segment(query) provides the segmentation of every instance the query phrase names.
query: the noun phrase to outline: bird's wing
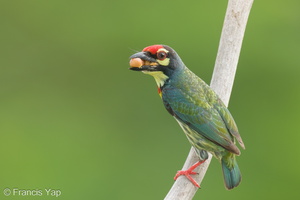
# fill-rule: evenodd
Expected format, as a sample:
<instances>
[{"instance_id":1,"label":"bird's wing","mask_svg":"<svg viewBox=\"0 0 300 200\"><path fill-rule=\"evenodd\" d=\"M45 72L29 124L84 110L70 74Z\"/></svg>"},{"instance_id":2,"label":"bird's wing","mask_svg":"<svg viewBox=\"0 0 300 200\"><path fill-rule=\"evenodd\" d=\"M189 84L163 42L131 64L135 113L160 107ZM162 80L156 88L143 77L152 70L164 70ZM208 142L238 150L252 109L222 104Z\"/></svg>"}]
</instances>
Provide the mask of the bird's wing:
<instances>
[{"instance_id":1,"label":"bird's wing","mask_svg":"<svg viewBox=\"0 0 300 200\"><path fill-rule=\"evenodd\" d=\"M237 126L231 114L228 109L224 106L214 106L216 110L217 110L225 124L230 133L235 137L242 148L245 149L245 146L239 133L238 130ZM223 104L221 101L220 103L223 105Z\"/></svg>"},{"instance_id":2,"label":"bird's wing","mask_svg":"<svg viewBox=\"0 0 300 200\"><path fill-rule=\"evenodd\" d=\"M222 109L217 110L213 105L206 101L205 101L204 97L198 97L196 102L194 98L184 93L180 90L173 90L172 92L167 94L163 96L164 103L169 112L173 114L176 118L187 125L198 133L214 143L221 146L229 151L239 155L240 151L234 143L233 135L229 133L230 129L226 126L231 124L233 120L226 110Z\"/></svg>"}]
</instances>

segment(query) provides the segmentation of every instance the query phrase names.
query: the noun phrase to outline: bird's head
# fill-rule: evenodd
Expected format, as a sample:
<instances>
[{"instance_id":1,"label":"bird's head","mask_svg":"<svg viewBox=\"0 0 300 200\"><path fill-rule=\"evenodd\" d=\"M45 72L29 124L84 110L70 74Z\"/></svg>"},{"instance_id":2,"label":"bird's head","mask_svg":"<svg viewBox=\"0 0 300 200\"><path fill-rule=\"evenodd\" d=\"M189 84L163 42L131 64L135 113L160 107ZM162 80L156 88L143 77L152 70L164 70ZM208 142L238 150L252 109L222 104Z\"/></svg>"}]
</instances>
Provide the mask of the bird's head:
<instances>
[{"instance_id":1,"label":"bird's head","mask_svg":"<svg viewBox=\"0 0 300 200\"><path fill-rule=\"evenodd\" d=\"M136 71L141 71L144 73L152 75L155 79L159 87L162 87L164 83L168 78L172 76L173 73L182 69L183 69L184 65L181 60L177 53L170 47L165 45L153 45L145 48L142 51L132 55L130 58L130 69Z\"/></svg>"}]
</instances>

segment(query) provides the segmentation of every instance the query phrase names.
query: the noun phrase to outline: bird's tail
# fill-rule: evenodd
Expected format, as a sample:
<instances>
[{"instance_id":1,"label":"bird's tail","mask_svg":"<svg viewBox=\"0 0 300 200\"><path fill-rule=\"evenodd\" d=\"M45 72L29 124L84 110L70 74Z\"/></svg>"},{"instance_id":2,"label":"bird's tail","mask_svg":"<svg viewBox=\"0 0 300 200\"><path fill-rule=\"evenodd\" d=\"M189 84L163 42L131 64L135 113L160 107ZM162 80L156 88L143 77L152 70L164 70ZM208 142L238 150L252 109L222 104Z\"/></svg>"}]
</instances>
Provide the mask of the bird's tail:
<instances>
[{"instance_id":1,"label":"bird's tail","mask_svg":"<svg viewBox=\"0 0 300 200\"><path fill-rule=\"evenodd\" d=\"M233 189L233 188L238 186L241 181L241 173L238 165L236 161L235 155L231 153L229 153L223 157L222 158L221 160L223 173L225 185L228 190Z\"/></svg>"}]
</instances>

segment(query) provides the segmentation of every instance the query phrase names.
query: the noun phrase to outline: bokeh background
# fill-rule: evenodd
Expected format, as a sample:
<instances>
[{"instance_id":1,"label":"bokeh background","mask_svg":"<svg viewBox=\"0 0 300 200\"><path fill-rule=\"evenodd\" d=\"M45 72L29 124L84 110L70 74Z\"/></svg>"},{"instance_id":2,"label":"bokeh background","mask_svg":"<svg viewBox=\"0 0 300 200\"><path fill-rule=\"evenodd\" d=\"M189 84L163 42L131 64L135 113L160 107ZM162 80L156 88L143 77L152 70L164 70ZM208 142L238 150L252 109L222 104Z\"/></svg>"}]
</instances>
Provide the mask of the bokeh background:
<instances>
[{"instance_id":1,"label":"bokeh background","mask_svg":"<svg viewBox=\"0 0 300 200\"><path fill-rule=\"evenodd\" d=\"M37 190L58 189L62 192L60 199L141 199L145 200L163 199L173 183L173 175L181 168L190 148L189 144L177 123L165 110L158 95L155 83L152 77L128 70L129 56L149 45L162 43L172 46L180 55L189 68L209 83L211 78L227 3L227 1L142 1L130 0L126 1L90 0L83 1L59 0L12 0L8 1L2 0L0 6L0 179L0 199L52 199L56 197L47 196L43 190L43 196L4 196L3 189L10 188ZM300 73L300 0L277 1L267 0L254 2L247 28L229 107L236 121L247 148L238 159L243 176L242 185L231 191L225 191L220 164L214 158L200 189L194 199L299 199L300 169L299 131Z\"/></svg>"}]
</instances>

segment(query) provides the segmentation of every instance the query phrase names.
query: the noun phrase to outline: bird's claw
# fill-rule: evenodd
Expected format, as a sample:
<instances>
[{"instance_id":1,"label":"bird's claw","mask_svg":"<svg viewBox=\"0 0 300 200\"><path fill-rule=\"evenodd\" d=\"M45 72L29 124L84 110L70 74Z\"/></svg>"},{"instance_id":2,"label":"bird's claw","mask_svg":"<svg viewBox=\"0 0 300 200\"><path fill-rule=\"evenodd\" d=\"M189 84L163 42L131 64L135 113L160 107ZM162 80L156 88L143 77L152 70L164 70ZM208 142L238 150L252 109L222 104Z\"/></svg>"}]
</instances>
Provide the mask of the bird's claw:
<instances>
[{"instance_id":1,"label":"bird's claw","mask_svg":"<svg viewBox=\"0 0 300 200\"><path fill-rule=\"evenodd\" d=\"M200 185L189 175L192 175L199 174L199 173L192 171L204 162L206 161L204 160L205 161L200 161L191 166L189 169L185 170L181 170L177 172L174 178L174 180L177 180L178 177L182 175L186 176L193 184L194 185L199 188L200 188Z\"/></svg>"}]
</instances>

